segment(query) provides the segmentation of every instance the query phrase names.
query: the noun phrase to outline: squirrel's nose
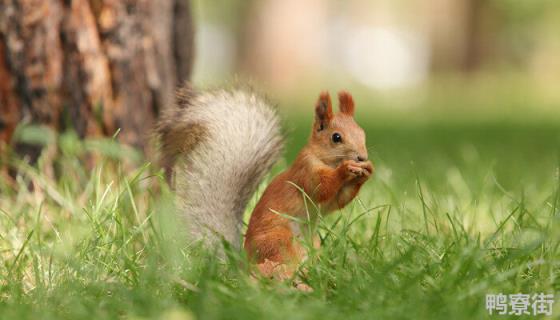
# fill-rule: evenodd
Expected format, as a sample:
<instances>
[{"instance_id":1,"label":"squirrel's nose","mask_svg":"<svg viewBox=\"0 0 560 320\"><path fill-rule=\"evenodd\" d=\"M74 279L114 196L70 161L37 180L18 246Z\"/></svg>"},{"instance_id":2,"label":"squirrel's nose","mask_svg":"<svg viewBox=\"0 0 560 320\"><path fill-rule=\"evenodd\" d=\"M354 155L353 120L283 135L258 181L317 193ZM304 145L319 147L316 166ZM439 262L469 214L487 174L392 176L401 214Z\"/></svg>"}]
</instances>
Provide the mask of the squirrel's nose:
<instances>
[{"instance_id":1,"label":"squirrel's nose","mask_svg":"<svg viewBox=\"0 0 560 320\"><path fill-rule=\"evenodd\" d=\"M358 156L357 159L358 162L362 162L367 160L367 156L363 157L365 156Z\"/></svg>"}]
</instances>

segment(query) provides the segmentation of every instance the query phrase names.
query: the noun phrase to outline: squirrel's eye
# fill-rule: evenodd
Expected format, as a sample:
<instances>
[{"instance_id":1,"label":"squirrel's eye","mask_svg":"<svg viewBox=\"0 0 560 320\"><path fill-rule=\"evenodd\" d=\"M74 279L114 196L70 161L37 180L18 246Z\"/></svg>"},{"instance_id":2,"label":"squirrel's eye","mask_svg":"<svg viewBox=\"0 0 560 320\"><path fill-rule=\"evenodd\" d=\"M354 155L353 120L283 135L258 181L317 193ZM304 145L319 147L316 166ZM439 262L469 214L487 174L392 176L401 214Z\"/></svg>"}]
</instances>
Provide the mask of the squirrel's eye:
<instances>
[{"instance_id":1,"label":"squirrel's eye","mask_svg":"<svg viewBox=\"0 0 560 320\"><path fill-rule=\"evenodd\" d=\"M342 142L342 138L340 134L338 133L334 133L332 136L332 141L335 143L340 143Z\"/></svg>"}]
</instances>

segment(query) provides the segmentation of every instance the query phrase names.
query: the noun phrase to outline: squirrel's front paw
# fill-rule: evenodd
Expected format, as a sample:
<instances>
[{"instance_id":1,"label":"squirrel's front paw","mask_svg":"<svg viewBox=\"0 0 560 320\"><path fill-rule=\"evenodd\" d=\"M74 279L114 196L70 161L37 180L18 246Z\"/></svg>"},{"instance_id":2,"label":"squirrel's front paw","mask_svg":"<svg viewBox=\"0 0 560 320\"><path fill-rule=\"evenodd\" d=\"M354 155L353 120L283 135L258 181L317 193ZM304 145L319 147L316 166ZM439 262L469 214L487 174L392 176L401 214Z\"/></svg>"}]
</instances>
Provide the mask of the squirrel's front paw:
<instances>
[{"instance_id":1,"label":"squirrel's front paw","mask_svg":"<svg viewBox=\"0 0 560 320\"><path fill-rule=\"evenodd\" d=\"M351 180L357 177L360 177L364 175L364 170L359 163L353 160L346 160L341 164L341 168L346 179Z\"/></svg>"},{"instance_id":2,"label":"squirrel's front paw","mask_svg":"<svg viewBox=\"0 0 560 320\"><path fill-rule=\"evenodd\" d=\"M342 163L341 168L345 177L347 181L351 181L356 179L360 181L365 181L370 177L374 170L373 164L369 161L361 162L357 162L353 160L347 160Z\"/></svg>"},{"instance_id":3,"label":"squirrel's front paw","mask_svg":"<svg viewBox=\"0 0 560 320\"><path fill-rule=\"evenodd\" d=\"M364 162L360 162L359 164L363 171L363 175L367 177L368 177L374 172L374 168L372 162L370 161L366 161Z\"/></svg>"},{"instance_id":4,"label":"squirrel's front paw","mask_svg":"<svg viewBox=\"0 0 560 320\"><path fill-rule=\"evenodd\" d=\"M361 162L359 163L362 170L362 175L355 180L359 183L361 183L367 181L374 171L374 168L372 163L370 162L372 161L364 161L366 162Z\"/></svg>"}]
</instances>

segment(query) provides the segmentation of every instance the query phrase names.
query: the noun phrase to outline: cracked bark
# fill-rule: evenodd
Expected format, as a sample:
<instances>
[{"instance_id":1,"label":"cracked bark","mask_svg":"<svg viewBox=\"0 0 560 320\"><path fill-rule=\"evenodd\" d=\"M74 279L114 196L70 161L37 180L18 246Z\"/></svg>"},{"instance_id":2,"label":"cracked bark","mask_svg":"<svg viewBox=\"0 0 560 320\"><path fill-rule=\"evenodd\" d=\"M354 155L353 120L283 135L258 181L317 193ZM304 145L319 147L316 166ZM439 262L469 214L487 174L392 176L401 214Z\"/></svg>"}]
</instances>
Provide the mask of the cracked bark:
<instances>
[{"instance_id":1,"label":"cracked bark","mask_svg":"<svg viewBox=\"0 0 560 320\"><path fill-rule=\"evenodd\" d=\"M189 79L192 65L193 45L193 32L189 0L0 0L0 145L14 143L13 133L17 125L23 123L47 126L58 131L72 128L80 137L95 136L111 136L120 128L119 140L146 150L152 125L161 109L172 102L174 90L179 83ZM39 153L39 148L32 146L18 149L35 160Z\"/></svg>"}]
</instances>

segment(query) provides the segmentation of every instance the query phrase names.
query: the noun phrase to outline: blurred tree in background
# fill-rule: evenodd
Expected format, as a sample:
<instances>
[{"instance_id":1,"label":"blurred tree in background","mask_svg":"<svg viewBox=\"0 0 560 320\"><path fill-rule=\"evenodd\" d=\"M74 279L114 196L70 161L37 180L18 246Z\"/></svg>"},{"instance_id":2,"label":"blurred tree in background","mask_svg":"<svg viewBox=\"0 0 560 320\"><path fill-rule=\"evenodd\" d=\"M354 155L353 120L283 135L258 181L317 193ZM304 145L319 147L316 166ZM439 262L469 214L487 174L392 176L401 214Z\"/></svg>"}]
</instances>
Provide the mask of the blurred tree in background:
<instances>
[{"instance_id":1,"label":"blurred tree in background","mask_svg":"<svg viewBox=\"0 0 560 320\"><path fill-rule=\"evenodd\" d=\"M44 125L57 130L74 129L80 137L112 135L120 129L119 137L122 141L144 149L147 145L147 136L160 109L171 102L176 84L190 78L193 52L193 33L189 0L3 0L0 4L0 144L10 142L17 125L22 122L35 125ZM15 148L25 149L32 159L38 155L38 148L20 145Z\"/></svg>"}]
</instances>

